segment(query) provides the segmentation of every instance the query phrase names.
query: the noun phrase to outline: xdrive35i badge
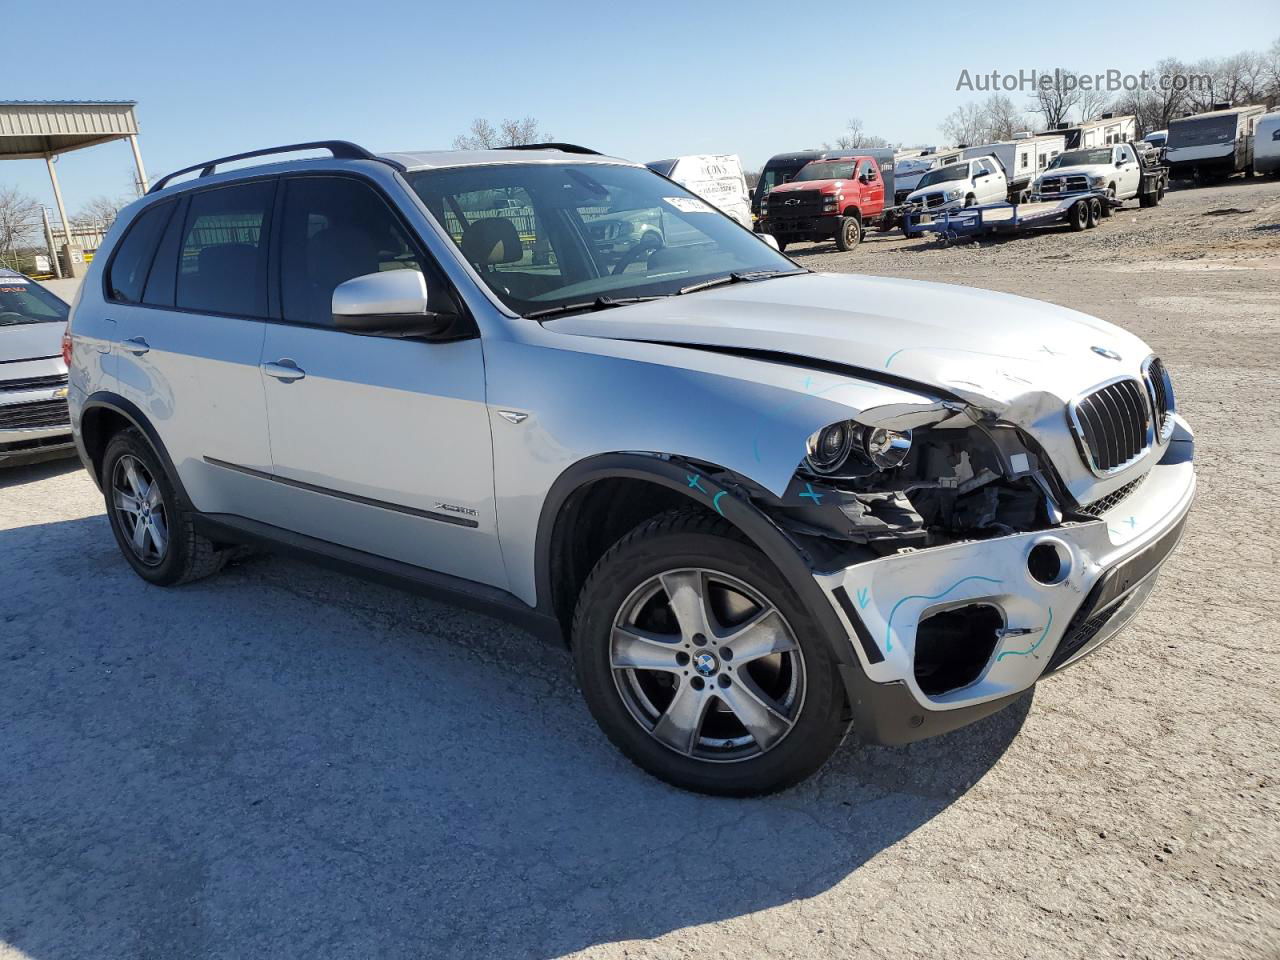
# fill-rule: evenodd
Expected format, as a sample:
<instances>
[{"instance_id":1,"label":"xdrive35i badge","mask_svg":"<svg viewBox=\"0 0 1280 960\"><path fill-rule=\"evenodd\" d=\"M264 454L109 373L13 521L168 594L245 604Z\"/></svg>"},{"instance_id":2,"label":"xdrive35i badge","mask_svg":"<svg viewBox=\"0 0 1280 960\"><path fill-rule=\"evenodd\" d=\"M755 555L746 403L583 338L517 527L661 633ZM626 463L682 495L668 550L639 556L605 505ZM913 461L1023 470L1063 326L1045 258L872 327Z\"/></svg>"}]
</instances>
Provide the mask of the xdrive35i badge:
<instances>
[{"instance_id":1,"label":"xdrive35i badge","mask_svg":"<svg viewBox=\"0 0 1280 960\"><path fill-rule=\"evenodd\" d=\"M1118 353L1107 348L1098 346L1091 347L1092 351L1099 355L1119 362L1122 358Z\"/></svg>"},{"instance_id":2,"label":"xdrive35i badge","mask_svg":"<svg viewBox=\"0 0 1280 960\"><path fill-rule=\"evenodd\" d=\"M478 511L469 508L442 502L435 502L435 509L441 511L472 517L478 517Z\"/></svg>"}]
</instances>

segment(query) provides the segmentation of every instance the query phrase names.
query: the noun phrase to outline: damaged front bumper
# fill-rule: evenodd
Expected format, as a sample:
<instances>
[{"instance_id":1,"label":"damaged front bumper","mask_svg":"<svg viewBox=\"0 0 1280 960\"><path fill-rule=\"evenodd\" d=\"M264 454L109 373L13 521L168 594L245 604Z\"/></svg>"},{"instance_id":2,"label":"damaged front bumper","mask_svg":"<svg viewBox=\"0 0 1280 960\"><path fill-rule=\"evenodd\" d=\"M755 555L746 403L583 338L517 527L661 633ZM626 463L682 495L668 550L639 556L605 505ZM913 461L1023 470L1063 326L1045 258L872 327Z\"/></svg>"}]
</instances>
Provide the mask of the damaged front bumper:
<instances>
[{"instance_id":1,"label":"damaged front bumper","mask_svg":"<svg viewBox=\"0 0 1280 960\"><path fill-rule=\"evenodd\" d=\"M870 742L902 743L958 728L1011 702L1043 676L1074 663L1112 637L1135 616L1152 589L1160 567L1178 544L1195 491L1191 433L1182 423L1162 459L1129 495L1094 521L1066 523L1050 529L900 552L815 576L843 624L865 677L849 684L856 732Z\"/></svg>"}]
</instances>

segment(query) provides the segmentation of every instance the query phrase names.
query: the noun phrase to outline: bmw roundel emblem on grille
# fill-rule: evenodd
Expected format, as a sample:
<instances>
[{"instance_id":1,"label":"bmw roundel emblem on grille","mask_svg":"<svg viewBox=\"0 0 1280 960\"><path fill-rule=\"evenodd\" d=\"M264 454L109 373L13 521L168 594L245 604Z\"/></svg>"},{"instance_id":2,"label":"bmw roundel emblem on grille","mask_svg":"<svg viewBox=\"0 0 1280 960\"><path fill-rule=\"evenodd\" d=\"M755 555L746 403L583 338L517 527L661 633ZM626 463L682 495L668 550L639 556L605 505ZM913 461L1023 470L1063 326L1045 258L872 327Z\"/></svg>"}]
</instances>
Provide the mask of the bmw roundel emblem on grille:
<instances>
[{"instance_id":1,"label":"bmw roundel emblem on grille","mask_svg":"<svg viewBox=\"0 0 1280 960\"><path fill-rule=\"evenodd\" d=\"M1107 348L1098 346L1091 347L1092 351L1099 355L1119 362L1122 358L1118 353Z\"/></svg>"}]
</instances>

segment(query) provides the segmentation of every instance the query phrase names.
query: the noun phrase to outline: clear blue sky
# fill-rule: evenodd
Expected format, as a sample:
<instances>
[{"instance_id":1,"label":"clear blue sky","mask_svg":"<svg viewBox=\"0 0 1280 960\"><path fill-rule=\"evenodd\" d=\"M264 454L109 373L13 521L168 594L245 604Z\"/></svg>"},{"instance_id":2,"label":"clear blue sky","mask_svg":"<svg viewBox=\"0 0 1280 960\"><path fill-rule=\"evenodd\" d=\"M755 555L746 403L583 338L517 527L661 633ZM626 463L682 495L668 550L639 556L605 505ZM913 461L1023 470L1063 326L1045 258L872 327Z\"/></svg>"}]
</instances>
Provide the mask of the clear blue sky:
<instances>
[{"instance_id":1,"label":"clear blue sky","mask_svg":"<svg viewBox=\"0 0 1280 960\"><path fill-rule=\"evenodd\" d=\"M1280 3L1270 2L1159 2L1069 5L1068 21L1093 20L1095 30L1036 35L1037 5L983 5L962 2L865 3L659 3L520 2L391 4L325 0L225 0L203 5L184 0L65 0L51 5L8 2L0 99L136 99L147 171L155 175L211 157L278 143L326 138L350 139L377 150L447 147L474 117L535 116L553 136L640 161L699 152L737 152L752 169L776 152L833 141L850 115L861 118L865 130L899 143L937 142L939 121L961 103L981 96L954 90L961 70L1006 72L1055 65L1090 73L1113 68L1133 73L1168 55L1188 60L1266 48L1280 33ZM121 195L129 190L132 162L127 144L115 143L67 155L57 165L69 211L96 194ZM46 204L53 204L42 160L0 163L0 184L17 184ZM990 39L1015 10L1024 22L1014 39Z\"/></svg>"}]
</instances>

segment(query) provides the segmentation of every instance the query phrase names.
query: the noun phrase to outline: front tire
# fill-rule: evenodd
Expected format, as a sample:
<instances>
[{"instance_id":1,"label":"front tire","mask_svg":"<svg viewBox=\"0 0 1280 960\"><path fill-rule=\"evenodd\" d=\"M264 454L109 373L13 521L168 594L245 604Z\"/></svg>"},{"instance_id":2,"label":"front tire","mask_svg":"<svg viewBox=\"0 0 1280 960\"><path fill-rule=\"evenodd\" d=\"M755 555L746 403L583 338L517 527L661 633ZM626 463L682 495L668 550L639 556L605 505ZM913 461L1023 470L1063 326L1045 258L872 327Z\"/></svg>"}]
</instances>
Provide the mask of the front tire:
<instances>
[{"instance_id":1,"label":"front tire","mask_svg":"<svg viewBox=\"0 0 1280 960\"><path fill-rule=\"evenodd\" d=\"M720 518L698 511L674 510L643 523L612 547L598 562L579 596L573 631L574 661L584 697L599 726L619 750L644 770L676 787L716 795L745 796L775 792L799 782L819 769L839 745L845 732L843 692L834 658L812 618L767 559Z\"/></svg>"},{"instance_id":2,"label":"front tire","mask_svg":"<svg viewBox=\"0 0 1280 960\"><path fill-rule=\"evenodd\" d=\"M227 555L205 537L195 531L193 514L183 509L173 484L155 451L139 431L131 428L113 435L103 455L102 484L109 523L122 553L136 573L147 582L160 586L174 586L210 576L223 566Z\"/></svg>"},{"instance_id":3,"label":"front tire","mask_svg":"<svg viewBox=\"0 0 1280 960\"><path fill-rule=\"evenodd\" d=\"M842 218L842 222L839 226L836 237L836 245L840 251L846 252L854 248L862 241L862 222L857 216L847 216Z\"/></svg>"}]
</instances>

